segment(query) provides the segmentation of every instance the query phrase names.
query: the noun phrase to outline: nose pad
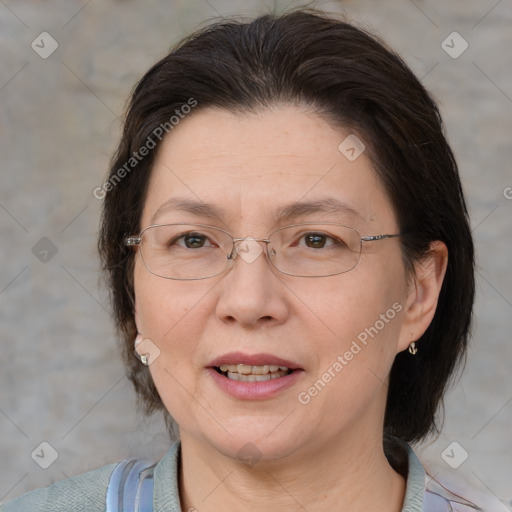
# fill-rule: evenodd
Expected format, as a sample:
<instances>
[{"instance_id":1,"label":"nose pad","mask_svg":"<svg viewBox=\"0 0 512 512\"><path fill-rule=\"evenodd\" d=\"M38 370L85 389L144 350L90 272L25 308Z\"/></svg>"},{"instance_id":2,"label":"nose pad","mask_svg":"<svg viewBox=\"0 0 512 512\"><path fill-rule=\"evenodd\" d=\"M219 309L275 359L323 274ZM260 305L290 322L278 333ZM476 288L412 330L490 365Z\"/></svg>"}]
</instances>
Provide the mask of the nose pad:
<instances>
[{"instance_id":1,"label":"nose pad","mask_svg":"<svg viewBox=\"0 0 512 512\"><path fill-rule=\"evenodd\" d=\"M252 263L264 252L261 243L256 239L248 237L239 242L236 248L236 253L247 263Z\"/></svg>"}]
</instances>

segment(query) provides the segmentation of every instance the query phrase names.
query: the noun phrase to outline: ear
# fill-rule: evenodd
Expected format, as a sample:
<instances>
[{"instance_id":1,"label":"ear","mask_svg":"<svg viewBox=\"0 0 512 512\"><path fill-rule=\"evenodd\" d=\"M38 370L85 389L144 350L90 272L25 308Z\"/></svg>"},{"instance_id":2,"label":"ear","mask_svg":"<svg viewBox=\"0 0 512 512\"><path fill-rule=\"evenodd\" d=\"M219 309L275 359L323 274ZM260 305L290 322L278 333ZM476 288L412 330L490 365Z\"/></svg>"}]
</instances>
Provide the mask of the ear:
<instances>
[{"instance_id":1,"label":"ear","mask_svg":"<svg viewBox=\"0 0 512 512\"><path fill-rule=\"evenodd\" d=\"M411 342L419 339L424 333L433 319L437 306L439 296L446 271L448 260L448 250L445 244L440 241L431 242L429 253L421 260L414 264L414 271L408 289L405 310L397 347L397 353L406 350Z\"/></svg>"}]
</instances>

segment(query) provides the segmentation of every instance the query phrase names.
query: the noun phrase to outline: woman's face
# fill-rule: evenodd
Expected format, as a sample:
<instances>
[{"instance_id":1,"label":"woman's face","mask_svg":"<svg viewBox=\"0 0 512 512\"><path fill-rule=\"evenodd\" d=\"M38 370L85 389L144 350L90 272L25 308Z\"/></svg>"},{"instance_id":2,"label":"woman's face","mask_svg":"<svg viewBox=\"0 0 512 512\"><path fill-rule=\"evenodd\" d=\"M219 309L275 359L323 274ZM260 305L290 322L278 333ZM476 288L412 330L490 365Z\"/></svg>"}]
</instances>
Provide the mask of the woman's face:
<instances>
[{"instance_id":1,"label":"woman's face","mask_svg":"<svg viewBox=\"0 0 512 512\"><path fill-rule=\"evenodd\" d=\"M399 242L397 238L364 243L359 263L352 271L328 277L308 278L281 274L267 260L266 250L254 259L238 255L228 273L201 280L180 281L160 278L148 272L137 254L135 268L136 321L139 332L157 346L161 353L149 367L164 404L179 425L182 438L194 439L230 457L250 456L252 450L265 459L312 453L321 445L355 435L381 437L388 374L395 355L412 340L403 323L407 283ZM312 111L287 104L255 114L235 115L222 110L206 109L184 118L163 141L153 169L140 226L181 222L213 225L228 231L236 238L266 238L274 230L285 225L307 222L339 223L356 228L362 236L397 233L399 229L394 211L364 151L355 161L350 138L341 144L350 133L335 129ZM220 374L214 367L224 364L247 364L239 371L268 372L266 365L296 368L290 375L255 382L238 381ZM218 210L217 216L210 217L204 207L194 212L168 205L169 200L195 202ZM284 219L275 215L287 206L305 203L311 205ZM335 200L347 207L332 210L318 207L328 200Z\"/></svg>"}]
</instances>

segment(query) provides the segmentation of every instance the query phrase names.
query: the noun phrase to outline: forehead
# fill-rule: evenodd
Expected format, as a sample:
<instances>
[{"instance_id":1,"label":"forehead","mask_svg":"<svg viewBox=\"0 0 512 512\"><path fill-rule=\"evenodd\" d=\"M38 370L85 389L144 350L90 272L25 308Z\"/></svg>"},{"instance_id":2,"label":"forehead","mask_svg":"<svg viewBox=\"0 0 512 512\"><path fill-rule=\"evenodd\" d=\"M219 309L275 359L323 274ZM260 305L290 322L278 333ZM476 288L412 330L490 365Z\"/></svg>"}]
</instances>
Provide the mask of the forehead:
<instances>
[{"instance_id":1,"label":"forehead","mask_svg":"<svg viewBox=\"0 0 512 512\"><path fill-rule=\"evenodd\" d=\"M301 208L300 204L329 203L327 208L317 208L319 216L364 223L378 219L387 225L394 222L394 215L389 202L365 152L355 159L348 159L344 150L354 140L350 132L335 128L314 112L304 107L281 105L258 113L236 114L217 109L202 109L182 120L162 142L151 174L141 225L147 226L160 216L183 215L183 210L175 207L181 203L203 203L207 208L196 208L198 214L207 217L208 211L230 225L244 221L269 227L279 221L280 215L301 212L303 216L314 212L315 208Z\"/></svg>"}]
</instances>

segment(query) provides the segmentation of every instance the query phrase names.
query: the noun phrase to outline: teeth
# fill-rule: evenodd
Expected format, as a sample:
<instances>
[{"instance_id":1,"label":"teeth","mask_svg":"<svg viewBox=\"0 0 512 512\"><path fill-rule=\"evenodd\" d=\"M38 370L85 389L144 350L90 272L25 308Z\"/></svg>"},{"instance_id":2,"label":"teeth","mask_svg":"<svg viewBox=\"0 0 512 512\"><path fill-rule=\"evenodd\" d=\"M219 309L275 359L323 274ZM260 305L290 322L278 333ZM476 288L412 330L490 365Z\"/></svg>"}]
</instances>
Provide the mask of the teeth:
<instances>
[{"instance_id":1,"label":"teeth","mask_svg":"<svg viewBox=\"0 0 512 512\"><path fill-rule=\"evenodd\" d=\"M227 364L223 364L219 367L222 373L227 373L229 378L236 380L238 376L259 377L267 377L265 378L250 379L247 381L262 380L267 380L270 378L274 378L286 375L289 371L288 367L275 365L248 365L240 363L236 365Z\"/></svg>"},{"instance_id":2,"label":"teeth","mask_svg":"<svg viewBox=\"0 0 512 512\"><path fill-rule=\"evenodd\" d=\"M277 378L282 377L288 374L287 371L280 371L271 373L263 374L248 374L234 373L227 371L227 377L232 380L247 382L265 381Z\"/></svg>"},{"instance_id":3,"label":"teeth","mask_svg":"<svg viewBox=\"0 0 512 512\"><path fill-rule=\"evenodd\" d=\"M270 370L271 371L274 371L270 368L272 368L272 366L266 365L262 366L252 366L252 370L253 371L249 372L255 375L261 375L268 374Z\"/></svg>"},{"instance_id":4,"label":"teeth","mask_svg":"<svg viewBox=\"0 0 512 512\"><path fill-rule=\"evenodd\" d=\"M238 364L237 367L237 371L239 374L248 375L252 373L252 366L242 364Z\"/></svg>"}]
</instances>

